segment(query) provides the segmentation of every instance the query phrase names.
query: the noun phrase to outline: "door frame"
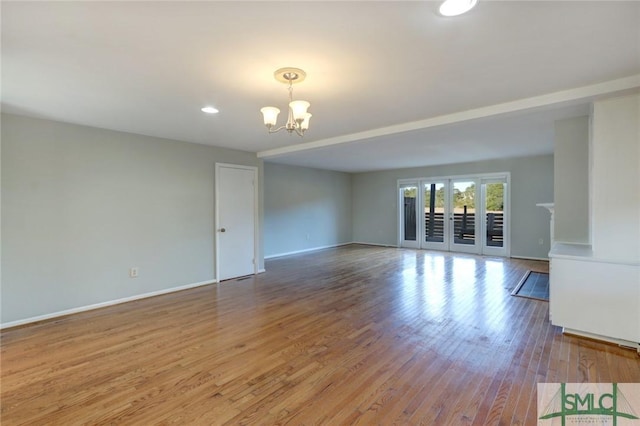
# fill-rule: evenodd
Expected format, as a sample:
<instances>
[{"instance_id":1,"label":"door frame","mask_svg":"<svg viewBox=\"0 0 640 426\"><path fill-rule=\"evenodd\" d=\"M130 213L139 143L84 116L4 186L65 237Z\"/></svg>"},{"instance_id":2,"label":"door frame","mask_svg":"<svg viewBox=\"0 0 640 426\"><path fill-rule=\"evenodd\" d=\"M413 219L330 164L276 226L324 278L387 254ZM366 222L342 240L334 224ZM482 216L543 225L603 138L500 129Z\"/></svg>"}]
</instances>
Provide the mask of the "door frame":
<instances>
[{"instance_id":1,"label":"door frame","mask_svg":"<svg viewBox=\"0 0 640 426\"><path fill-rule=\"evenodd\" d=\"M446 209L450 208L452 188L450 186L451 181L468 180L476 181L476 193L478 197L476 208L477 212L476 217L476 242L474 254L492 256L511 257L511 172L493 172L491 173L483 173L459 175L407 178L397 180L397 218L398 224L397 229L398 233L397 237L398 247L411 247L404 246L401 232L402 208L400 189L409 185L414 184L418 186L417 205L423 206L423 188L425 183L445 182L445 203ZM485 212L484 197L482 185L483 181L493 179L505 179L507 189L504 194L504 215L506 223L504 239L504 254L497 254L495 250L485 250L486 228L484 222ZM417 222L417 230L419 241L418 248L427 249L459 252L456 250L452 250L453 246L450 241L445 243L444 248L437 248L425 247L425 242L423 241L425 225L421 206L420 218ZM445 211L445 216L450 212Z\"/></svg>"},{"instance_id":2,"label":"door frame","mask_svg":"<svg viewBox=\"0 0 640 426\"><path fill-rule=\"evenodd\" d=\"M253 179L254 183L253 187L254 207L253 211L254 221L254 240L253 257L254 275L259 274L258 255L259 219L259 206L258 208L259 195L258 188L259 180L258 168L254 166L249 166L227 163L215 163L215 210L214 229L215 251L214 261L215 273L215 280L218 284L220 281L219 255L220 251L220 242L218 236L220 228L220 214L219 210L220 202L220 174L222 168L228 168L248 170L253 172Z\"/></svg>"}]
</instances>

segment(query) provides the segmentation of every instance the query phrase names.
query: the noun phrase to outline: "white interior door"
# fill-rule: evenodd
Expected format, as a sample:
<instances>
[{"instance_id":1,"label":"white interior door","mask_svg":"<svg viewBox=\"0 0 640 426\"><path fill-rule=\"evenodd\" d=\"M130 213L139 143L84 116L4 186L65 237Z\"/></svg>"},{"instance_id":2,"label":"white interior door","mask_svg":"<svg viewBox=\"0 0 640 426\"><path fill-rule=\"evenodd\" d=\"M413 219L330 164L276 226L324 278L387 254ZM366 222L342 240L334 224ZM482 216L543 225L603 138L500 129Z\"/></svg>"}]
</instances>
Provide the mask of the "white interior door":
<instances>
[{"instance_id":1,"label":"white interior door","mask_svg":"<svg viewBox=\"0 0 640 426\"><path fill-rule=\"evenodd\" d=\"M222 164L216 164L216 265L217 279L220 281L241 276L257 273L256 257L257 213L257 169L252 167Z\"/></svg>"}]
</instances>

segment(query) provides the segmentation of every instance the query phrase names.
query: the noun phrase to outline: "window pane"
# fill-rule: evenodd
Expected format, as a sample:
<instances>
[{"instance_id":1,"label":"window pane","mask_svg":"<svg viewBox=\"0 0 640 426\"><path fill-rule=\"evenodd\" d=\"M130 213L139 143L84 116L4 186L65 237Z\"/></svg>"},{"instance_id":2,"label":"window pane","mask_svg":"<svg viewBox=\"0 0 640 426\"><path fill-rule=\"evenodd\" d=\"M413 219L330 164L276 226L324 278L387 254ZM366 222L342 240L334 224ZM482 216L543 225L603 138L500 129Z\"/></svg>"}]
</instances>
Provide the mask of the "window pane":
<instances>
[{"instance_id":1,"label":"window pane","mask_svg":"<svg viewBox=\"0 0 640 426\"><path fill-rule=\"evenodd\" d=\"M486 245L492 247L503 247L504 242L503 238L504 220L504 183L486 183L486 203L485 207L486 215Z\"/></svg>"},{"instance_id":2,"label":"window pane","mask_svg":"<svg viewBox=\"0 0 640 426\"><path fill-rule=\"evenodd\" d=\"M404 241L416 241L416 230L417 226L416 215L416 203L417 187L402 187L404 204Z\"/></svg>"},{"instance_id":3,"label":"window pane","mask_svg":"<svg viewBox=\"0 0 640 426\"><path fill-rule=\"evenodd\" d=\"M424 187L424 208L425 230L425 242L444 242L444 210L445 190L444 183L427 183Z\"/></svg>"},{"instance_id":4,"label":"window pane","mask_svg":"<svg viewBox=\"0 0 640 426\"><path fill-rule=\"evenodd\" d=\"M475 182L471 181L467 182L453 182L453 194L454 230L454 242L457 244L466 244L471 245L475 244L475 192L476 194Z\"/></svg>"}]
</instances>

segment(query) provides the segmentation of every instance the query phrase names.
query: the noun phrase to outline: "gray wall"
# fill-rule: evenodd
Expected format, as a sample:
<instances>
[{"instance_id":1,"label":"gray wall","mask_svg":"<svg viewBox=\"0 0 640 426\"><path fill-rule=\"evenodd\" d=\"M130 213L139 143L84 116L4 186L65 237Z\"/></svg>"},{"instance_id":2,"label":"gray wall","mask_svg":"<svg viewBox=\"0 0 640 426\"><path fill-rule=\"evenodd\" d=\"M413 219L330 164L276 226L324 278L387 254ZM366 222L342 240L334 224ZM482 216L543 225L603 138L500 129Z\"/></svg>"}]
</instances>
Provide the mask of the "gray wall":
<instances>
[{"instance_id":1,"label":"gray wall","mask_svg":"<svg viewBox=\"0 0 640 426\"><path fill-rule=\"evenodd\" d=\"M346 173L283 165L272 163L264 163L264 183L264 241L266 257L316 248L351 242L352 238L351 231L351 175Z\"/></svg>"},{"instance_id":2,"label":"gray wall","mask_svg":"<svg viewBox=\"0 0 640 426\"><path fill-rule=\"evenodd\" d=\"M254 153L250 153L11 115L2 114L2 223L2 309L1 322L5 323L180 286L212 281L214 277L214 183L216 161L262 167ZM134 279L128 277L129 267L140 267L140 276Z\"/></svg>"},{"instance_id":3,"label":"gray wall","mask_svg":"<svg viewBox=\"0 0 640 426\"><path fill-rule=\"evenodd\" d=\"M264 213L260 212L265 256L271 256L355 241L375 244L396 245L396 179L510 171L512 179L512 256L545 258L548 252L549 214L534 204L553 200L553 156L548 156L355 174L327 171L268 163L264 165L250 153L11 115L2 114L1 225L2 244L1 283L1 322L6 323L191 284L212 281L214 276L214 214L215 162L222 162L258 166L261 179L260 195ZM128 268L140 267L140 276L135 279L128 278ZM260 254L260 268L265 265Z\"/></svg>"},{"instance_id":4,"label":"gray wall","mask_svg":"<svg viewBox=\"0 0 640 426\"><path fill-rule=\"evenodd\" d=\"M555 175L554 184L555 206L554 220L555 224L554 235L555 240L560 242L581 243L588 244L590 240L589 231L589 116L556 121L555 128L554 170Z\"/></svg>"},{"instance_id":5,"label":"gray wall","mask_svg":"<svg viewBox=\"0 0 640 426\"><path fill-rule=\"evenodd\" d=\"M515 257L547 258L549 250L550 218L548 211L536 206L536 203L553 202L553 155L544 156L486 161L471 163L361 173L353 175L353 241L358 242L397 246L397 179L463 175L479 173L511 172L511 255ZM539 245L539 239L543 239L543 244Z\"/></svg>"}]
</instances>

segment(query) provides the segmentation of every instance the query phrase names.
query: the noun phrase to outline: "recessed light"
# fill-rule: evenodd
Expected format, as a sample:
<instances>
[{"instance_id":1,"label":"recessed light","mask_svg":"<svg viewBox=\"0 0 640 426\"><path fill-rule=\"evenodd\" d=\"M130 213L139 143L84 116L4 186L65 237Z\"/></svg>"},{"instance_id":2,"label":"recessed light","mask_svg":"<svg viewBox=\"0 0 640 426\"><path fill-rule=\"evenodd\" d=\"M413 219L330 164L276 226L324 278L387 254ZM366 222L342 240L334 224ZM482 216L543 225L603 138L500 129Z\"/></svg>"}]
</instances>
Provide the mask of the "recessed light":
<instances>
[{"instance_id":1,"label":"recessed light","mask_svg":"<svg viewBox=\"0 0 640 426\"><path fill-rule=\"evenodd\" d=\"M477 4L478 0L445 0L441 5L439 9L440 14L447 17L453 16L457 16L465 13L469 11Z\"/></svg>"},{"instance_id":2,"label":"recessed light","mask_svg":"<svg viewBox=\"0 0 640 426\"><path fill-rule=\"evenodd\" d=\"M209 106L205 107L204 106L201 110L206 113L211 114L215 114L219 112L219 110L213 107Z\"/></svg>"}]
</instances>

